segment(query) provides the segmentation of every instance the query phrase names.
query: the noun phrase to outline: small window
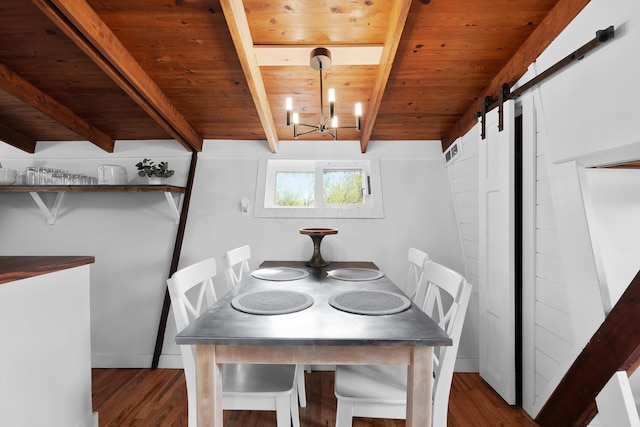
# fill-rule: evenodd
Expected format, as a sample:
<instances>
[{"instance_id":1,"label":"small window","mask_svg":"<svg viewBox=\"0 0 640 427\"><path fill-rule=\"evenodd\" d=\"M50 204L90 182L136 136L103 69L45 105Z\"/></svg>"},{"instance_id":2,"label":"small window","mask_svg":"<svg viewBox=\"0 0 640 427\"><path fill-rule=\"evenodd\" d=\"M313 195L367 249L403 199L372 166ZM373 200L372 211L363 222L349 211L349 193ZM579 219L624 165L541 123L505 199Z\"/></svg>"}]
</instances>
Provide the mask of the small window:
<instances>
[{"instance_id":1,"label":"small window","mask_svg":"<svg viewBox=\"0 0 640 427\"><path fill-rule=\"evenodd\" d=\"M376 167L372 168L371 160L347 161L275 160L266 160L260 161L259 176L264 178L264 187L258 184L255 215L261 217L336 217L379 218L383 217L377 162L373 162ZM375 190L371 186L372 181L376 183Z\"/></svg>"},{"instance_id":2,"label":"small window","mask_svg":"<svg viewBox=\"0 0 640 427\"><path fill-rule=\"evenodd\" d=\"M314 200L315 174L312 172L292 172L280 171L276 172L275 181L274 198L273 205L281 207L298 207L313 206Z\"/></svg>"}]
</instances>

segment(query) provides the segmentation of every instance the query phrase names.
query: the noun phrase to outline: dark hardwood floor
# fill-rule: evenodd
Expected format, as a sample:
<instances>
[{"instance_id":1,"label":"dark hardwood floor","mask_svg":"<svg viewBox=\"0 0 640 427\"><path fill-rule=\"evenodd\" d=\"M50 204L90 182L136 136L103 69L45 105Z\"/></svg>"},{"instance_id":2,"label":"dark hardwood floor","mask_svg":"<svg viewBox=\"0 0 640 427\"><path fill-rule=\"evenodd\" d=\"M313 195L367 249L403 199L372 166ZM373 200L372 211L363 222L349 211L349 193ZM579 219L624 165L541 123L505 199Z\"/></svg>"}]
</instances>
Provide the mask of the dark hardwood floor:
<instances>
[{"instance_id":1,"label":"dark hardwood floor","mask_svg":"<svg viewBox=\"0 0 640 427\"><path fill-rule=\"evenodd\" d=\"M99 426L104 427L136 426L141 427L157 427L164 426L187 427L187 397L183 371L172 369L93 369L93 409L99 413ZM538 426L522 409L507 405L476 373L455 373L450 396L448 427ZM333 372L315 371L306 375L307 398L308 406L300 409L301 427L334 427L336 402L333 392ZM275 413L263 411L224 411L224 427L276 427ZM391 420L355 418L352 427L404 427L404 420Z\"/></svg>"}]
</instances>

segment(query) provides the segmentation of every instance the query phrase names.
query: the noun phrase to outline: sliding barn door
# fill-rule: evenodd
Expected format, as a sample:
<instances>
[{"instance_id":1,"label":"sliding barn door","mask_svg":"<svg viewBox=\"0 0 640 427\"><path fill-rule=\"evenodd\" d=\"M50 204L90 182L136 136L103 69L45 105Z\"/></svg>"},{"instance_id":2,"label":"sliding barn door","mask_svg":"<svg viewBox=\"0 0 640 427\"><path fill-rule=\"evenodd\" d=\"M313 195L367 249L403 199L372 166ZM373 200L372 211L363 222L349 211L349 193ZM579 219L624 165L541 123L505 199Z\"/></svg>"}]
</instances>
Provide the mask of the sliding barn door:
<instances>
[{"instance_id":1,"label":"sliding barn door","mask_svg":"<svg viewBox=\"0 0 640 427\"><path fill-rule=\"evenodd\" d=\"M498 108L486 113L486 138L480 140L479 149L479 309L480 375L510 404L516 404L515 361L515 291L514 216L514 103L511 99L503 104L503 131L498 131Z\"/></svg>"}]
</instances>

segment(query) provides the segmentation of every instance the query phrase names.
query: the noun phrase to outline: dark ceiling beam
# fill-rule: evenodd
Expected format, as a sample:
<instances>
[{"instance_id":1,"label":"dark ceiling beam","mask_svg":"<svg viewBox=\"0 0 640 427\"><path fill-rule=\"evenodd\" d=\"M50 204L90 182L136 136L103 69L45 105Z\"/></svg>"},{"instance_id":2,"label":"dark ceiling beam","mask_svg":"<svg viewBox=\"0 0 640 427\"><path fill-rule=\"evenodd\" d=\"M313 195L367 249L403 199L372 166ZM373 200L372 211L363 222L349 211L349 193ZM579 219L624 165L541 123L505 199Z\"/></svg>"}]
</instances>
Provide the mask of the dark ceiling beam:
<instances>
[{"instance_id":1,"label":"dark ceiling beam","mask_svg":"<svg viewBox=\"0 0 640 427\"><path fill-rule=\"evenodd\" d=\"M390 14L389 27L386 34L375 83L373 88L368 107L365 112L363 120L363 127L360 140L361 152L365 153L369 144L376 118L379 111L382 100L397 50L405 25L411 4L411 0L395 1Z\"/></svg>"},{"instance_id":2,"label":"dark ceiling beam","mask_svg":"<svg viewBox=\"0 0 640 427\"><path fill-rule=\"evenodd\" d=\"M0 124L0 139L6 143L21 150L31 154L35 153L36 144L36 140L4 125Z\"/></svg>"},{"instance_id":3,"label":"dark ceiling beam","mask_svg":"<svg viewBox=\"0 0 640 427\"><path fill-rule=\"evenodd\" d=\"M591 0L559 0L555 6L485 89L476 99L471 106L452 128L448 134L442 139L442 148L443 152L458 138L467 133L477 122L477 112L482 111L482 104L486 96L492 96L495 100L503 84L508 83L511 87L525 74L528 68L552 42L569 24Z\"/></svg>"},{"instance_id":4,"label":"dark ceiling beam","mask_svg":"<svg viewBox=\"0 0 640 427\"><path fill-rule=\"evenodd\" d=\"M136 61L108 27L84 0L32 0L59 28L122 89L165 130L188 150L202 151L202 139L187 121L177 110L158 86Z\"/></svg>"},{"instance_id":5,"label":"dark ceiling beam","mask_svg":"<svg viewBox=\"0 0 640 427\"><path fill-rule=\"evenodd\" d=\"M271 151L275 153L278 149L279 140L273 115L269 104L265 86L256 57L253 50L253 41L242 1L232 0L221 0L220 3L239 59L248 85Z\"/></svg>"},{"instance_id":6,"label":"dark ceiling beam","mask_svg":"<svg viewBox=\"0 0 640 427\"><path fill-rule=\"evenodd\" d=\"M0 64L0 88L26 103L91 142L108 152L113 152L115 142L113 138L93 126L78 116L65 106L51 97L11 70L5 64Z\"/></svg>"}]
</instances>

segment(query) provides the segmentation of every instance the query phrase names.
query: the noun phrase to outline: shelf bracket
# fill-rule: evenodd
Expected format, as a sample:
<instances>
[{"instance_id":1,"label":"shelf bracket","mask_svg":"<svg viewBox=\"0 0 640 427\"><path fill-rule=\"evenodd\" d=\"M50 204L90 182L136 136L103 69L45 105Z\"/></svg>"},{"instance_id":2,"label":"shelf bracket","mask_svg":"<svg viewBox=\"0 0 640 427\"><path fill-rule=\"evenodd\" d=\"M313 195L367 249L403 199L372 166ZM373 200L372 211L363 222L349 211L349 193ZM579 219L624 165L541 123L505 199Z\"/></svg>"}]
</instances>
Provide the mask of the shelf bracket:
<instances>
[{"instance_id":1,"label":"shelf bracket","mask_svg":"<svg viewBox=\"0 0 640 427\"><path fill-rule=\"evenodd\" d=\"M29 193L42 212L45 216L47 220L47 224L51 225L55 224L59 211L62 201L63 197L65 193L61 192L56 193L56 197L52 209L49 209L40 196L37 192L29 192Z\"/></svg>"},{"instance_id":2,"label":"shelf bracket","mask_svg":"<svg viewBox=\"0 0 640 427\"><path fill-rule=\"evenodd\" d=\"M163 192L169 205L170 210L177 225L179 223L180 215L183 199L183 194L179 194L178 202L177 204L171 192Z\"/></svg>"}]
</instances>

